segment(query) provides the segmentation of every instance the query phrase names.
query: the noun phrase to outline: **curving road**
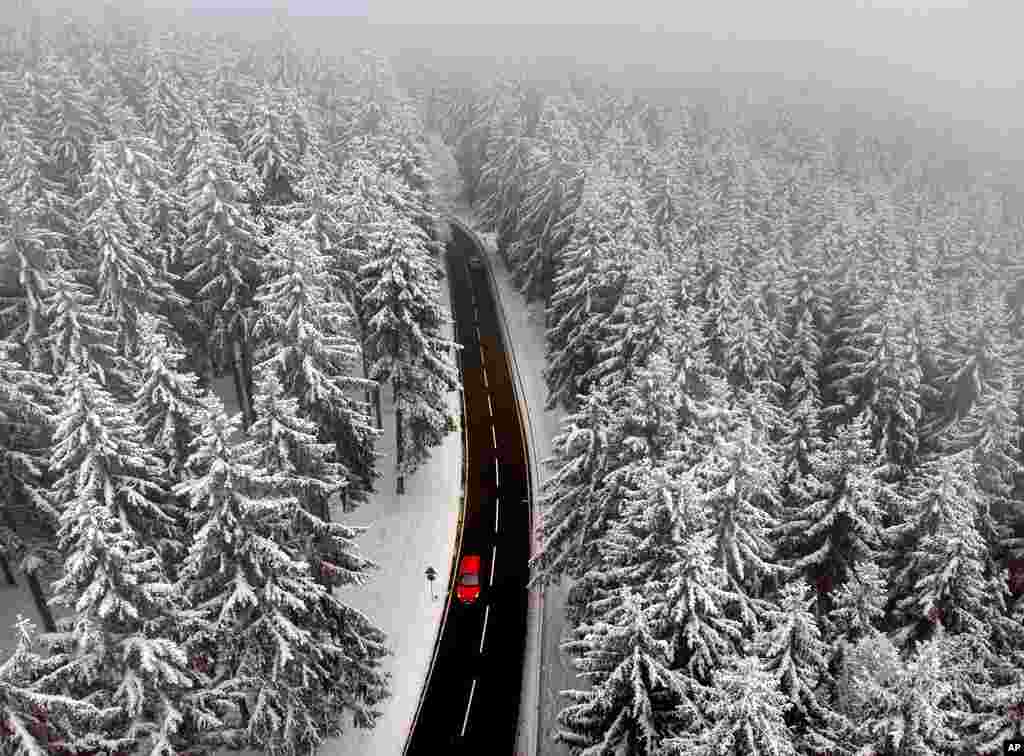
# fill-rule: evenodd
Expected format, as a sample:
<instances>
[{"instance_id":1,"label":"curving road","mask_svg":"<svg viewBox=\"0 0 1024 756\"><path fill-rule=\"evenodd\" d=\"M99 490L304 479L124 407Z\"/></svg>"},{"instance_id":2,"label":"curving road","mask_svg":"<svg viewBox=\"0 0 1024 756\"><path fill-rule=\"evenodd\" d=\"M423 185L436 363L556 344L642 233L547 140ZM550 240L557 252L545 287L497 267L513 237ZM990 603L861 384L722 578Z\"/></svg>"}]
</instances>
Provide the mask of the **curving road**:
<instances>
[{"instance_id":1,"label":"curving road","mask_svg":"<svg viewBox=\"0 0 1024 756\"><path fill-rule=\"evenodd\" d=\"M529 544L528 476L521 421L513 392L511 373L486 272L469 270L466 259L476 250L476 241L455 225L447 257L457 341L461 342L467 438L467 476L465 509L459 561L464 553L481 555L481 596L476 605L463 606L448 591L449 604L418 714L404 752L405 756L430 756L453 753L506 755L513 754L520 701L526 621Z\"/></svg>"}]
</instances>

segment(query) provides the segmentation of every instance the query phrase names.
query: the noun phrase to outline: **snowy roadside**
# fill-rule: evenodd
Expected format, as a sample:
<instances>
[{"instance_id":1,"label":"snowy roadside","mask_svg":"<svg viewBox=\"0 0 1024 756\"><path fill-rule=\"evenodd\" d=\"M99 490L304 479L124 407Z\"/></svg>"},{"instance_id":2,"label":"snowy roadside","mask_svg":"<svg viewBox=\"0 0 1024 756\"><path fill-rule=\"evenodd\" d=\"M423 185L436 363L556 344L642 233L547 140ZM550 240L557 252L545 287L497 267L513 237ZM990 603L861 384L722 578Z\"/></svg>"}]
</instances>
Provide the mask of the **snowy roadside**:
<instances>
[{"instance_id":1,"label":"snowy roadside","mask_svg":"<svg viewBox=\"0 0 1024 756\"><path fill-rule=\"evenodd\" d=\"M348 605L366 614L387 636L391 655L383 660L383 669L391 675L391 697L379 706L382 715L373 730L355 729L349 720L342 723L346 730L339 738L326 741L319 752L327 756L399 756L403 750L425 680L442 617L445 595L453 559L462 491L462 432L450 433L416 474L406 479L404 495L396 494L394 408L390 390L381 391L383 431L375 448L379 452L377 492L353 514L343 513L339 507L332 510L332 519L368 529L356 542L361 554L377 563L380 569L371 572L367 583L339 594ZM214 381L214 388L230 414L239 411L233 381L230 376ZM442 280L441 302L447 318L451 318L447 279ZM429 565L437 571L433 598L424 573ZM460 396L454 392L448 399L455 417L460 417ZM259 752L243 751L239 756L254 756ZM453 337L451 326L445 335Z\"/></svg>"},{"instance_id":2,"label":"snowy roadside","mask_svg":"<svg viewBox=\"0 0 1024 756\"><path fill-rule=\"evenodd\" d=\"M405 481L406 494L396 495L394 413L390 390L382 391L383 432L377 447L381 454L376 494L353 514L341 515L348 524L370 526L357 543L362 554L378 563L380 569L372 574L368 584L345 593L345 602L366 614L387 636L392 655L384 659L384 669L391 673L391 697L381 705L382 716L373 730L356 730L346 721L347 731L339 738L326 742L320 752L332 756L399 756L402 752L425 680L442 616L457 532L462 482L461 474L462 442L461 432L450 433L419 471ZM438 574L434 589L436 601L431 595L424 571L431 565ZM450 319L447 277L442 283L442 306ZM461 413L458 393L452 393L448 399L456 418Z\"/></svg>"}]
</instances>

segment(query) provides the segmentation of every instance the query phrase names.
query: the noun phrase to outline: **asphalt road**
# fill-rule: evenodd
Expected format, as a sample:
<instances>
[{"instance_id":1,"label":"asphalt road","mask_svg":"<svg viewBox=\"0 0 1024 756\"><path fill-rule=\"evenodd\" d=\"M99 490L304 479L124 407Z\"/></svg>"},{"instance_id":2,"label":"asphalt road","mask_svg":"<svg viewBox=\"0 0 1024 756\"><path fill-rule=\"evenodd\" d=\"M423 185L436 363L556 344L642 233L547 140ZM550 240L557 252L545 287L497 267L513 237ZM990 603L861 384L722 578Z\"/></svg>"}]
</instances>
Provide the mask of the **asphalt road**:
<instances>
[{"instance_id":1,"label":"asphalt road","mask_svg":"<svg viewBox=\"0 0 1024 756\"><path fill-rule=\"evenodd\" d=\"M475 605L463 605L452 597L424 697L405 752L406 756L430 756L453 753L513 756L519 711L526 626L529 539L528 480L521 422L514 397L510 369L485 271L471 271L466 264L475 244L460 229L454 228L447 256L457 340L461 343L467 434L467 483L461 554L481 555L481 597Z\"/></svg>"}]
</instances>

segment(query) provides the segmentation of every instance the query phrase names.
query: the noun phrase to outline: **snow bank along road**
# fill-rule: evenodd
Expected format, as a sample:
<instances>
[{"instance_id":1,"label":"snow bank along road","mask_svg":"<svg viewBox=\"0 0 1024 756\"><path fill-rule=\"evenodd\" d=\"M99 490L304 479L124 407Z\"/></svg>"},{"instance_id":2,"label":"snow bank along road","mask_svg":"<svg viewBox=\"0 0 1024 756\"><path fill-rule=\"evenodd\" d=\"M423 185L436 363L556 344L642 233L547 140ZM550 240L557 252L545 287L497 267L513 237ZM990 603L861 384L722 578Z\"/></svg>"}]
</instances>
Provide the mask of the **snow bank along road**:
<instances>
[{"instance_id":1,"label":"snow bank along road","mask_svg":"<svg viewBox=\"0 0 1024 756\"><path fill-rule=\"evenodd\" d=\"M474 240L455 226L447 257L457 341L462 345L462 372L464 384L468 466L464 522L458 563L466 553L481 556L481 597L474 605L463 605L451 598L418 715L405 750L406 756L424 756L442 753L477 753L486 748L496 756L514 753L523 675L522 667L525 644L529 547L529 520L527 456L509 364L485 270L469 270L467 260L476 250Z\"/></svg>"}]
</instances>

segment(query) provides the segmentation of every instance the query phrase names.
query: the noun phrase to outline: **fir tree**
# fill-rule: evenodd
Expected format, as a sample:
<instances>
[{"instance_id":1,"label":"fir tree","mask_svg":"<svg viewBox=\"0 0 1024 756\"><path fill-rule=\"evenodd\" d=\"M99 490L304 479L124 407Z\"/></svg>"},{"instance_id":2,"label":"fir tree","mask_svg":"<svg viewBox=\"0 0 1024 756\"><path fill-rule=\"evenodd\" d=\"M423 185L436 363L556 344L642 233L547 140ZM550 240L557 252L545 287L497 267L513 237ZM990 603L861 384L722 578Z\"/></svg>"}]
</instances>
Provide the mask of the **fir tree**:
<instances>
[{"instance_id":1,"label":"fir tree","mask_svg":"<svg viewBox=\"0 0 1024 756\"><path fill-rule=\"evenodd\" d=\"M17 625L17 647L0 667L0 684L4 690L0 697L0 732L10 753L38 756L46 752L74 753L112 743L100 734L115 714L108 708L99 708L93 703L58 692L53 684L47 681L65 660L59 655L42 655L34 648L37 644L32 623L19 614Z\"/></svg>"},{"instance_id":2,"label":"fir tree","mask_svg":"<svg viewBox=\"0 0 1024 756\"><path fill-rule=\"evenodd\" d=\"M797 752L793 742L793 737L784 720L784 714L791 705L784 694L777 690L772 676L765 672L757 658L738 659L731 667L720 670L716 675L713 697L709 707L711 725L695 733L667 739L663 745L667 754L693 754L699 756L754 754L758 756L794 756Z\"/></svg>"},{"instance_id":3,"label":"fir tree","mask_svg":"<svg viewBox=\"0 0 1024 756\"><path fill-rule=\"evenodd\" d=\"M544 462L555 473L541 484L541 522L538 535L541 542L540 552L531 560L532 584L544 584L564 574L577 577L585 573L597 557L597 543L611 515L610 504L603 495L602 484L609 469L609 436L611 418L605 397L598 393L587 396L581 410L564 419L562 431L552 442L552 456Z\"/></svg>"},{"instance_id":4,"label":"fir tree","mask_svg":"<svg viewBox=\"0 0 1024 756\"><path fill-rule=\"evenodd\" d=\"M213 355L221 365L231 364L242 387L240 399L248 417L252 415L244 394L244 385L248 377L244 375L247 322L255 280L255 262L258 256L258 231L250 217L246 203L248 191L254 186L255 178L244 166L235 149L220 135L206 131L201 134L186 180L187 224L188 235L184 256L189 269L184 280L196 287L192 299L201 314L204 337L214 344Z\"/></svg>"},{"instance_id":5,"label":"fir tree","mask_svg":"<svg viewBox=\"0 0 1024 756\"><path fill-rule=\"evenodd\" d=\"M256 296L261 309L253 334L262 343L257 352L257 372L273 371L286 395L295 397L306 416L318 423L324 438L336 443L351 486L351 504L360 503L372 489L375 476L373 444L378 434L368 415L368 409L351 397L352 390L373 387L373 382L355 377L362 358L360 346L352 336L354 317L348 302L332 300L333 282L324 257L309 238L289 224L281 224L271 239L268 252L262 261L265 279Z\"/></svg>"},{"instance_id":6,"label":"fir tree","mask_svg":"<svg viewBox=\"0 0 1024 756\"><path fill-rule=\"evenodd\" d=\"M881 483L876 476L876 455L871 447L865 418L859 415L853 422L841 428L837 436L809 460L811 467L810 476L802 490L802 499L794 500L779 531L787 552L793 556L792 567L801 572L825 594L850 579L851 571L862 562L870 562L878 556L884 544L882 529L883 512Z\"/></svg>"},{"instance_id":7,"label":"fir tree","mask_svg":"<svg viewBox=\"0 0 1024 756\"><path fill-rule=\"evenodd\" d=\"M175 639L183 606L167 579L162 556L173 553L179 545L173 520L162 507L165 492L155 481L157 464L150 451L139 443L140 431L124 408L114 403L108 393L86 374L72 367L61 380L66 402L55 433L51 469L59 476L53 490L60 514L59 544L65 560L63 575L54 584L56 603L75 609L75 617L66 633L53 639L57 649L67 656L60 668L52 673L78 697L116 708L119 716L101 733L111 739L111 750L126 750L134 746L152 754L164 754L187 743L216 718L205 695L194 690L198 681L187 668L188 658Z\"/></svg>"},{"instance_id":8,"label":"fir tree","mask_svg":"<svg viewBox=\"0 0 1024 756\"><path fill-rule=\"evenodd\" d=\"M857 725L852 731L852 749L861 752L891 753L900 756L915 754L929 756L949 753L960 747L963 739L959 728L964 712L958 708L951 679L956 671L949 664L949 643L942 635L922 645L914 656L904 663L893 645L882 635L864 638L852 648L846 660L839 708Z\"/></svg>"},{"instance_id":9,"label":"fir tree","mask_svg":"<svg viewBox=\"0 0 1024 756\"><path fill-rule=\"evenodd\" d=\"M982 636L986 634L993 611L992 598L1000 594L986 574L986 546L977 529L978 501L979 494L969 459L947 456L925 465L908 483L909 510L907 519L887 531L896 559L896 570L890 581L895 618L902 631L896 636L897 642L905 644L930 636L932 628L941 625L951 633Z\"/></svg>"},{"instance_id":10,"label":"fir tree","mask_svg":"<svg viewBox=\"0 0 1024 756\"><path fill-rule=\"evenodd\" d=\"M618 605L608 611L600 621L576 629L577 640L565 644L565 648L577 657L576 666L581 676L593 685L588 691L564 691L562 695L572 702L558 714L560 728L555 736L556 741L565 743L582 756L612 755L623 750L631 754L653 755L659 752L661 741L681 723L688 726L697 714L677 705L690 699L691 687L669 668L669 644L657 638L650 609L645 607L640 599L627 590L623 594Z\"/></svg>"},{"instance_id":11,"label":"fir tree","mask_svg":"<svg viewBox=\"0 0 1024 756\"><path fill-rule=\"evenodd\" d=\"M174 343L163 330L159 320L151 316L145 316L141 323L139 386L134 397L133 410L146 442L151 445L165 463L168 480L178 481L184 472L191 442L198 434L201 424L200 415L201 399L196 376L181 369L185 356L183 350Z\"/></svg>"},{"instance_id":12,"label":"fir tree","mask_svg":"<svg viewBox=\"0 0 1024 756\"><path fill-rule=\"evenodd\" d=\"M756 638L751 649L763 660L766 671L774 677L792 705L788 722L802 750L810 752L828 752L836 749L837 739L849 725L831 709L827 698L829 652L816 620L808 607L816 602L813 596L809 597L806 584L793 582L782 588L779 610L769 610L766 618L769 629Z\"/></svg>"},{"instance_id":13,"label":"fir tree","mask_svg":"<svg viewBox=\"0 0 1024 756\"><path fill-rule=\"evenodd\" d=\"M182 585L204 622L186 639L186 647L208 667L212 684L236 698L242 706L246 743L274 753L312 753L325 737L340 734L339 715L352 712L358 727L372 726L379 713L373 708L387 695L386 678L379 670L380 659L386 652L383 635L360 614L338 603L312 574L309 565L291 541L292 523L301 509L291 481L261 471L242 460L246 450L231 446L229 439L237 427L237 418L227 420L217 399L207 401L208 420L189 460L195 477L176 486L176 491L188 496L193 539L181 572ZM338 564L322 561L338 574L332 584L359 582L358 574L371 565L349 549L340 555Z\"/></svg>"},{"instance_id":14,"label":"fir tree","mask_svg":"<svg viewBox=\"0 0 1024 756\"><path fill-rule=\"evenodd\" d=\"M704 491L704 500L712 515L716 562L726 571L731 581L753 599L757 598L764 580L779 571L779 566L773 563L773 552L767 536L777 522L770 511L778 505L778 485L781 478L781 471L768 445L755 441L750 423L743 423L698 469ZM756 602L744 611L744 623L753 624Z\"/></svg>"},{"instance_id":15,"label":"fir tree","mask_svg":"<svg viewBox=\"0 0 1024 756\"><path fill-rule=\"evenodd\" d=\"M454 390L459 382L449 357L452 342L439 335L444 321L437 285L429 269L424 234L407 221L397 219L382 241L383 245L360 270L363 315L367 351L370 357L369 378L382 384L391 383L395 401L399 474L409 475L422 463L431 447L440 443L446 433L454 428L454 421L444 403L437 400L439 389Z\"/></svg>"}]
</instances>

